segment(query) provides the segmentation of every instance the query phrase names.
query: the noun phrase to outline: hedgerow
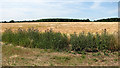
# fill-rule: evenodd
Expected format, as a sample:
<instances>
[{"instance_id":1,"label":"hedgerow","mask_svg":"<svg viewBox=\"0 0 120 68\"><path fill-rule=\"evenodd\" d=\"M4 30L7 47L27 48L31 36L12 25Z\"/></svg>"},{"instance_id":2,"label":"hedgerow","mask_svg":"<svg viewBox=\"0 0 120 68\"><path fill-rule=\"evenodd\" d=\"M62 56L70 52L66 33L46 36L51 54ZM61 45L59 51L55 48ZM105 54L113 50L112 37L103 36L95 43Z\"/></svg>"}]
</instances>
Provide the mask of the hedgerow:
<instances>
[{"instance_id":1,"label":"hedgerow","mask_svg":"<svg viewBox=\"0 0 120 68\"><path fill-rule=\"evenodd\" d=\"M82 32L78 35L75 33L70 35L70 41L68 38L66 34L63 34L59 32L53 32L52 29L48 30L45 30L45 32L39 32L39 30L38 29L30 28L26 29L28 30L24 30L19 28L18 30L13 32L11 29L6 29L4 33L3 31L2 38L2 42L9 43L10 43L16 46L18 45L19 46L34 48L49 49L51 49L59 51L63 51L69 49L69 45L72 45L72 49L73 51L82 52L82 51L91 52L98 51L109 50L113 51L118 50L118 49L117 45L116 40L113 34L108 34L105 29L101 34L98 33L94 34L89 32L86 34L83 32Z\"/></svg>"},{"instance_id":2,"label":"hedgerow","mask_svg":"<svg viewBox=\"0 0 120 68\"><path fill-rule=\"evenodd\" d=\"M14 32L10 29L8 29L3 33L2 38L3 38L2 41L5 42L10 43L16 45L27 47L34 48L48 49L52 49L60 51L61 50L65 50L63 49L68 48L68 43L69 45L67 37L65 34L58 33L60 32L56 33L51 30L47 30L43 33L38 31L39 30L32 28L30 28L26 30L20 29L19 29L15 32Z\"/></svg>"},{"instance_id":3,"label":"hedgerow","mask_svg":"<svg viewBox=\"0 0 120 68\"><path fill-rule=\"evenodd\" d=\"M109 50L113 51L118 50L117 44L113 34L108 34L105 29L101 34L95 33L97 34L93 34L89 32L88 32L87 36L85 33L81 33L78 35L74 33L75 34L71 34L70 44L72 44L72 50L77 51L81 51L94 52L98 51Z\"/></svg>"}]
</instances>

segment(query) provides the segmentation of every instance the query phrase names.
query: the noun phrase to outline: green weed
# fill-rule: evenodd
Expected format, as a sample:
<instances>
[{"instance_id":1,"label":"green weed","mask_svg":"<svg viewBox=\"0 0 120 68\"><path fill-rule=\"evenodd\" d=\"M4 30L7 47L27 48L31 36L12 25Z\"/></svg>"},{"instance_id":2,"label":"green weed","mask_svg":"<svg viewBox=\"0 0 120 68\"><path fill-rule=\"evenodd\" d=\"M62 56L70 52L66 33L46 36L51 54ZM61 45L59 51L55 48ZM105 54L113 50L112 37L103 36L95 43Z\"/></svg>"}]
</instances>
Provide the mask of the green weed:
<instances>
[{"instance_id":1,"label":"green weed","mask_svg":"<svg viewBox=\"0 0 120 68\"><path fill-rule=\"evenodd\" d=\"M26 29L28 30L21 29L19 28L18 30L14 32L10 29L6 29L4 33L3 31L2 38L2 42L9 44L12 44L16 46L20 46L32 48L49 49L51 49L57 51L72 51L70 50L77 52L80 54L80 53L85 52L94 52L101 51L105 50L114 51L118 50L117 43L116 45L116 40L113 34L108 34L105 29L102 33L103 34L97 34L99 33L94 34L89 32L86 34L83 32L78 35L75 33L70 35L70 41L68 38L66 34L63 34L59 32L53 32L52 29L48 30L45 30L45 32L39 32L39 30L38 29L30 28ZM69 45L71 45L71 50L68 49L70 48ZM107 55L106 53L103 54Z\"/></svg>"},{"instance_id":2,"label":"green weed","mask_svg":"<svg viewBox=\"0 0 120 68\"><path fill-rule=\"evenodd\" d=\"M98 60L97 59L93 59L93 61L97 62Z\"/></svg>"},{"instance_id":3,"label":"green weed","mask_svg":"<svg viewBox=\"0 0 120 68\"><path fill-rule=\"evenodd\" d=\"M81 58L84 59L87 57L84 55L82 55Z\"/></svg>"}]
</instances>

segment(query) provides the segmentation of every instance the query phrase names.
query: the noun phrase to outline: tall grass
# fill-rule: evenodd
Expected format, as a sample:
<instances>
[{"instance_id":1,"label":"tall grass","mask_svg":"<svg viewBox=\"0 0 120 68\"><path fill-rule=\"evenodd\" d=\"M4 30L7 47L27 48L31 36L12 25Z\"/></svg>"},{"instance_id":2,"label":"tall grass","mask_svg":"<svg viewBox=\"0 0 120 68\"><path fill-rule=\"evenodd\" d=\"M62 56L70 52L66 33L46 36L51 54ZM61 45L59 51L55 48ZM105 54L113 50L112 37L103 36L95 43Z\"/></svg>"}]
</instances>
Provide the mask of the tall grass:
<instances>
[{"instance_id":1,"label":"tall grass","mask_svg":"<svg viewBox=\"0 0 120 68\"><path fill-rule=\"evenodd\" d=\"M116 40L113 34L108 34L105 29L102 33L102 34L97 33L95 34L89 32L86 34L83 32L82 32L78 35L75 33L70 35L70 41L68 38L66 34L62 34L59 32L53 32L52 29L48 30L45 30L45 32L39 32L39 30L38 29L30 28L26 29L28 30L18 29L18 30L14 32L10 29L6 29L4 33L2 35L2 41L5 42L10 43L16 46L17 45L25 47L36 48L47 49L51 49L59 51L63 51L64 50L69 49L69 44L73 45L72 46L72 50L77 51L85 51L89 52L89 51L93 52L94 51L110 50L114 51L119 49L118 48L117 45Z\"/></svg>"}]
</instances>

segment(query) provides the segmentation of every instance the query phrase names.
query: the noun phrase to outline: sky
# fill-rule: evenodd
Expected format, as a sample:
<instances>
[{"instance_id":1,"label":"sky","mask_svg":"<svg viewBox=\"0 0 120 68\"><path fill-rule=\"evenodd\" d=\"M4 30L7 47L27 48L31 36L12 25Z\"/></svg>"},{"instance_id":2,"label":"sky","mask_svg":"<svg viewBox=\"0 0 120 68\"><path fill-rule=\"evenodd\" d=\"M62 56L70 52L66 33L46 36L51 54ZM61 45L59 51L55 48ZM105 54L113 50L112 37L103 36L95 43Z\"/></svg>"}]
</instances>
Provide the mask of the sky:
<instances>
[{"instance_id":1,"label":"sky","mask_svg":"<svg viewBox=\"0 0 120 68\"><path fill-rule=\"evenodd\" d=\"M109 18L118 17L118 1L120 0L98 0L100 1L93 0L89 1L91 0L1 0L0 3L0 21L8 21L13 20L17 21L28 20L34 20L46 18L66 18L83 19L88 19L93 20L105 18Z\"/></svg>"}]
</instances>

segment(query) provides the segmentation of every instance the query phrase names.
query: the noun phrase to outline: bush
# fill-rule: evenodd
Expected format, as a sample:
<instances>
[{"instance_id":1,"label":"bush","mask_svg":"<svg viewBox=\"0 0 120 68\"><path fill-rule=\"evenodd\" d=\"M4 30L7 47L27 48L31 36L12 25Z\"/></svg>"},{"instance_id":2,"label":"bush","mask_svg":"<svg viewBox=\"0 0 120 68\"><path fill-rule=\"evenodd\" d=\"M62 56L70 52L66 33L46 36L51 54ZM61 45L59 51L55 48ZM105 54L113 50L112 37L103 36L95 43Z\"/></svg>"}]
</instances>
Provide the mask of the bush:
<instances>
[{"instance_id":1,"label":"bush","mask_svg":"<svg viewBox=\"0 0 120 68\"><path fill-rule=\"evenodd\" d=\"M6 29L4 33L2 35L2 41L10 43L12 43L13 40L12 39L14 36L13 37L14 33L10 30L12 29Z\"/></svg>"},{"instance_id":2,"label":"bush","mask_svg":"<svg viewBox=\"0 0 120 68\"><path fill-rule=\"evenodd\" d=\"M87 39L84 33L85 32L81 33L80 33L78 37L76 33L72 34L71 35L70 43L72 46L72 50L77 51L81 51L85 49L86 47L86 39Z\"/></svg>"},{"instance_id":3,"label":"bush","mask_svg":"<svg viewBox=\"0 0 120 68\"><path fill-rule=\"evenodd\" d=\"M26 29L28 30L19 29L15 32L14 30L14 32L10 29L6 29L4 33L2 35L2 41L5 42L10 43L14 45L17 45L25 47L35 48L48 49L52 49L58 51L63 51L69 49L69 46L67 45L71 44L72 46L72 50L81 53L84 51L91 52L96 52L100 50L102 51L105 50L109 50L113 51L118 50L118 47L117 47L115 36L114 38L113 34L108 34L105 29L102 33L103 34L97 34L99 33L93 34L89 32L86 34L83 32L78 35L75 33L70 35L70 43L66 34L60 34L62 33L58 32L57 33L52 31L52 28L51 30L47 30L44 32L39 32L39 30L38 29L30 28Z\"/></svg>"},{"instance_id":4,"label":"bush","mask_svg":"<svg viewBox=\"0 0 120 68\"><path fill-rule=\"evenodd\" d=\"M77 33L71 34L70 44L72 45L72 50L77 51L84 51L82 50L89 52L97 52L99 50L111 50L115 51L117 47L116 46L116 41L113 35L111 34L109 34L105 31L107 30L104 30L101 35L97 33L94 35L93 34L88 32L87 36L85 33L80 33L79 35L75 34Z\"/></svg>"},{"instance_id":5,"label":"bush","mask_svg":"<svg viewBox=\"0 0 120 68\"><path fill-rule=\"evenodd\" d=\"M101 33L100 42L99 49L102 50L106 49L107 50L111 50L111 51L115 50L115 47L117 51L116 45L117 45L115 38L113 34L108 34L105 29L102 34Z\"/></svg>"},{"instance_id":6,"label":"bush","mask_svg":"<svg viewBox=\"0 0 120 68\"><path fill-rule=\"evenodd\" d=\"M11 29L8 29L3 33L2 38L3 38L2 41L5 42L12 43L12 44L26 47L35 48L47 49L51 49L58 50L58 51L63 50L67 48L68 48L68 44L69 44L67 36L65 34L57 33L56 33L51 30L47 30L43 33L38 31L39 30L32 28L30 28L26 30L20 29L19 29L15 32L11 31Z\"/></svg>"},{"instance_id":7,"label":"bush","mask_svg":"<svg viewBox=\"0 0 120 68\"><path fill-rule=\"evenodd\" d=\"M89 31L86 37L87 37L86 41L87 39L86 44L86 51L90 52L97 51L97 47L96 42L98 40L94 40L97 39L94 37L96 36L91 33Z\"/></svg>"}]
</instances>

